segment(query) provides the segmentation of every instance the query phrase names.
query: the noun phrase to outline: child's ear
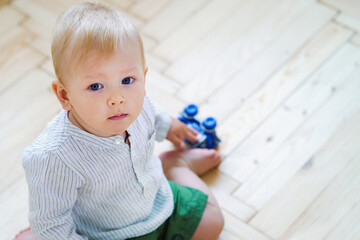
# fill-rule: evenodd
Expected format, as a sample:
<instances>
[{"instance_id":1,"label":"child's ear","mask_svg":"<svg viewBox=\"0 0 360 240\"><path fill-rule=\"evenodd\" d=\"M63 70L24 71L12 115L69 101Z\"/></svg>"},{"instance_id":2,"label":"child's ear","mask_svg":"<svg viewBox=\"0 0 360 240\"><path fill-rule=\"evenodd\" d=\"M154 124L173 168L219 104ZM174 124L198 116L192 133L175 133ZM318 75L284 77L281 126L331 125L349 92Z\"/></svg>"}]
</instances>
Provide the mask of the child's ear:
<instances>
[{"instance_id":1,"label":"child's ear","mask_svg":"<svg viewBox=\"0 0 360 240\"><path fill-rule=\"evenodd\" d=\"M146 78L148 70L148 66L146 66L144 72L144 80L146 84ZM146 94L146 87L145 89L145 96Z\"/></svg>"},{"instance_id":2,"label":"child's ear","mask_svg":"<svg viewBox=\"0 0 360 240\"><path fill-rule=\"evenodd\" d=\"M148 66L146 66L144 72L144 78L146 81L146 77L148 70Z\"/></svg>"},{"instance_id":3,"label":"child's ear","mask_svg":"<svg viewBox=\"0 0 360 240\"><path fill-rule=\"evenodd\" d=\"M63 83L62 83L58 80L56 80L52 82L52 87L53 91L57 97L64 110L71 110L72 108L72 107L68 98L66 90Z\"/></svg>"}]
</instances>

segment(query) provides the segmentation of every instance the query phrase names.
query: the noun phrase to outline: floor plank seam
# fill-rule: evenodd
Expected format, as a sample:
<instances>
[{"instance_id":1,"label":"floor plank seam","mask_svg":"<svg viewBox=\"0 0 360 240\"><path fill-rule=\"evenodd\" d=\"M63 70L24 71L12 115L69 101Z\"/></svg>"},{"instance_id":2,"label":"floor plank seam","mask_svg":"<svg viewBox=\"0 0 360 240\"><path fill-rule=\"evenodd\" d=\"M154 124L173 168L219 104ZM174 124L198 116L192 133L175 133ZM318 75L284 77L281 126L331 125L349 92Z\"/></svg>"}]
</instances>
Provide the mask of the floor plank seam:
<instances>
[{"instance_id":1,"label":"floor plank seam","mask_svg":"<svg viewBox=\"0 0 360 240\"><path fill-rule=\"evenodd\" d=\"M155 57L167 64L166 68L165 68L159 73L162 73L165 77L169 78L170 77L166 74L165 73L166 70L170 67L171 67L171 65L172 63L168 60L161 56L157 54L155 53L157 52L151 51L147 52L145 52L145 57L146 59L146 55L149 54L150 54ZM179 83L178 81L175 82Z\"/></svg>"},{"instance_id":2,"label":"floor plank seam","mask_svg":"<svg viewBox=\"0 0 360 240\"><path fill-rule=\"evenodd\" d=\"M347 25L342 23L343 22L338 21L336 18L332 20L335 24L341 26L343 28L348 30L352 32L352 37L358 33L356 29L354 29Z\"/></svg>"},{"instance_id":3,"label":"floor plank seam","mask_svg":"<svg viewBox=\"0 0 360 240\"><path fill-rule=\"evenodd\" d=\"M53 80L56 80L57 78L54 74L54 73L49 71L48 69L44 67L44 65L48 60L49 59L45 59L43 63L38 67L39 70L44 72L53 78Z\"/></svg>"},{"instance_id":4,"label":"floor plank seam","mask_svg":"<svg viewBox=\"0 0 360 240\"><path fill-rule=\"evenodd\" d=\"M330 4L326 2L323 1L325 0L317 0L318 3L323 6L332 10L334 10L340 12L341 12L340 9L334 6L333 6Z\"/></svg>"},{"instance_id":5,"label":"floor plank seam","mask_svg":"<svg viewBox=\"0 0 360 240\"><path fill-rule=\"evenodd\" d=\"M12 2L14 1L10 2L8 6L10 7L19 13L23 15L26 19L30 19L31 17L25 12L18 7Z\"/></svg>"},{"instance_id":6,"label":"floor plank seam","mask_svg":"<svg viewBox=\"0 0 360 240\"><path fill-rule=\"evenodd\" d=\"M24 76L28 75L30 73L35 69L34 68L27 70L27 71L20 75L9 84L6 88L1 90L0 88L0 96L9 89L13 87L15 85L16 85L17 82L24 78Z\"/></svg>"}]
</instances>

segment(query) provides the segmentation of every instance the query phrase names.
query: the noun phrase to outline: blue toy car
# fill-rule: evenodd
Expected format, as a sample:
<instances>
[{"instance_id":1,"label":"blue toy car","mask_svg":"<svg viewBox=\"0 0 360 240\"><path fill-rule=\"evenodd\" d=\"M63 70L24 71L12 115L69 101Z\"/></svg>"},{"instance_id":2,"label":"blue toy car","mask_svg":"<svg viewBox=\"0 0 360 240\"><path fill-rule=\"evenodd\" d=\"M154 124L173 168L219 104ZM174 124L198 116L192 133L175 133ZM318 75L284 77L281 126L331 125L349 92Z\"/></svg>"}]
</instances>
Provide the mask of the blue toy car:
<instances>
[{"instance_id":1,"label":"blue toy car","mask_svg":"<svg viewBox=\"0 0 360 240\"><path fill-rule=\"evenodd\" d=\"M190 148L204 148L211 149L216 148L221 141L217 136L215 130L216 124L216 120L212 117L207 117L204 121L200 121L197 117L198 109L197 105L193 104L189 104L180 115L178 118L181 121L191 128L195 129L198 133L198 142L193 142L187 139L184 140Z\"/></svg>"}]
</instances>

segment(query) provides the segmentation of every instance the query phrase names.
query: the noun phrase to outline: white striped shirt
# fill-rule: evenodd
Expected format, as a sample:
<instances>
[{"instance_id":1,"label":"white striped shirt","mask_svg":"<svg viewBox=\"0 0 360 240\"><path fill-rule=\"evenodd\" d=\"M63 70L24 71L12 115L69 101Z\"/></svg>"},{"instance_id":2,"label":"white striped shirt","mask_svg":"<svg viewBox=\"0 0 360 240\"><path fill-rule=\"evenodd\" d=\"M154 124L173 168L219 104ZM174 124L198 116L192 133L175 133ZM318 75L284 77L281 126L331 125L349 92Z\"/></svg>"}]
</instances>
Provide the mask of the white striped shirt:
<instances>
[{"instance_id":1,"label":"white striped shirt","mask_svg":"<svg viewBox=\"0 0 360 240\"><path fill-rule=\"evenodd\" d=\"M171 214L173 210L173 196L168 182L163 173L160 159L153 154L154 140L163 140L167 134L171 121L169 116L161 111L145 96L144 106L140 115L127 130L129 134L130 146L126 144L121 136L116 136L105 138L96 136L80 129L69 121L67 111L61 111L47 126L40 136L23 152L23 163L29 188L30 213L29 218L32 230L38 239L124 239L144 235L158 228Z\"/></svg>"}]
</instances>

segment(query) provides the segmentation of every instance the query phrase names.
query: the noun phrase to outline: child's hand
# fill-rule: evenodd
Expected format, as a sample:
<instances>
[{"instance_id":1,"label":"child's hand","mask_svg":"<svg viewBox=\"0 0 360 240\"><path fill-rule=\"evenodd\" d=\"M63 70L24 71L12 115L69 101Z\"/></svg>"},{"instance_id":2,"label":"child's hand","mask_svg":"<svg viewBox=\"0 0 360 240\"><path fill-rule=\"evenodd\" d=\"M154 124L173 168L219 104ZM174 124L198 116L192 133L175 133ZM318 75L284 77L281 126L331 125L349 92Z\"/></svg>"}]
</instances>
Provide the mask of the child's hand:
<instances>
[{"instance_id":1,"label":"child's hand","mask_svg":"<svg viewBox=\"0 0 360 240\"><path fill-rule=\"evenodd\" d=\"M185 138L189 139L190 141L197 142L198 141L197 136L198 132L190 128L185 124L177 119L173 118L172 117L172 122L168 133L166 137L166 139L167 139L173 143L176 147L182 150L185 148L185 144L184 139Z\"/></svg>"}]
</instances>

